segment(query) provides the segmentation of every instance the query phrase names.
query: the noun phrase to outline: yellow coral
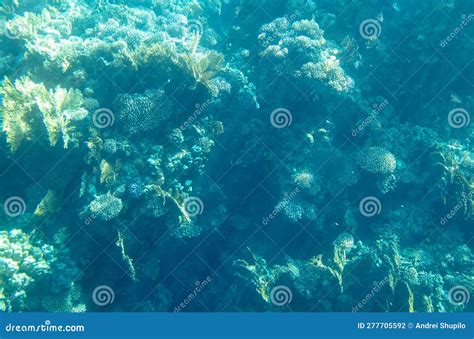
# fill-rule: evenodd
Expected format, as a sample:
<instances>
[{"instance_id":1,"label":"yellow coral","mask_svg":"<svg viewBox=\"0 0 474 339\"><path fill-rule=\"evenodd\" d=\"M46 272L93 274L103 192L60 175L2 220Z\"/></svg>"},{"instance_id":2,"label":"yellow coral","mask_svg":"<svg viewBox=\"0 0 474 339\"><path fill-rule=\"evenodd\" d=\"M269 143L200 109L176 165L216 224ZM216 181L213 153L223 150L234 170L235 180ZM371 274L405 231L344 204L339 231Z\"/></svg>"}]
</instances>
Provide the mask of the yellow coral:
<instances>
[{"instance_id":1,"label":"yellow coral","mask_svg":"<svg viewBox=\"0 0 474 339\"><path fill-rule=\"evenodd\" d=\"M116 178L115 172L113 166L110 164L104 159L101 161L100 168L101 173L100 178L100 184L104 183L109 184L114 182Z\"/></svg>"},{"instance_id":2,"label":"yellow coral","mask_svg":"<svg viewBox=\"0 0 474 339\"><path fill-rule=\"evenodd\" d=\"M61 202L56 192L52 190L48 190L48 191L45 196L38 205L35 210L34 212L35 216L46 217L58 211L61 207Z\"/></svg>"},{"instance_id":3,"label":"yellow coral","mask_svg":"<svg viewBox=\"0 0 474 339\"><path fill-rule=\"evenodd\" d=\"M56 145L61 134L66 149L71 142L78 146L78 139L81 135L74 122L82 120L87 116L88 112L82 107L83 103L82 92L73 89L65 90L58 86L54 91L46 89L45 85L33 83L28 77L23 77L12 83L7 77L3 82L0 92L3 98L0 110L3 122L2 129L6 134L8 143L13 153L19 148L24 141L28 141L43 134L41 130L41 121L46 128L51 146Z\"/></svg>"},{"instance_id":4,"label":"yellow coral","mask_svg":"<svg viewBox=\"0 0 474 339\"><path fill-rule=\"evenodd\" d=\"M76 130L72 123L73 121L82 120L87 116L88 111L81 107L83 103L82 93L78 90L71 89L67 90L58 86L54 91L45 92L38 94L35 98L36 102L43 116L43 121L48 133L50 144L53 146L57 144L60 135L62 135L65 148L68 148L70 142L75 142L75 137L73 136L76 132Z\"/></svg>"},{"instance_id":5,"label":"yellow coral","mask_svg":"<svg viewBox=\"0 0 474 339\"><path fill-rule=\"evenodd\" d=\"M204 52L197 52L189 54L181 54L181 66L191 73L196 82L206 86L213 96L217 96L220 90L210 81L222 70L224 58L222 54L214 51L208 51Z\"/></svg>"},{"instance_id":6,"label":"yellow coral","mask_svg":"<svg viewBox=\"0 0 474 339\"><path fill-rule=\"evenodd\" d=\"M32 132L33 128L38 122L38 116L34 114L35 104L34 97L35 93L45 91L44 86L38 85L27 78L23 78L16 80L14 85L8 78L4 79L3 84L0 88L0 93L4 99L0 108L0 113L2 117L2 129L6 134L7 142L14 153L24 141L32 139Z\"/></svg>"}]
</instances>

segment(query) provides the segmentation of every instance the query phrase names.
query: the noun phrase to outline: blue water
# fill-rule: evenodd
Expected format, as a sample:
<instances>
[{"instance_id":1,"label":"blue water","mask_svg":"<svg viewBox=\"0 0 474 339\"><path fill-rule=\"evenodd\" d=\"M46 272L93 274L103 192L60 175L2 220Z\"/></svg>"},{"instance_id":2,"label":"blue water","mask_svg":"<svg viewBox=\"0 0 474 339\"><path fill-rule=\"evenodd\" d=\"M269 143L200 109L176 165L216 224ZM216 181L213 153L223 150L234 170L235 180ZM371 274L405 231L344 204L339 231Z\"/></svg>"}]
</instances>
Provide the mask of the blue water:
<instances>
[{"instance_id":1,"label":"blue water","mask_svg":"<svg viewBox=\"0 0 474 339\"><path fill-rule=\"evenodd\" d=\"M473 135L471 116L474 109L474 7L469 0L424 1L418 4L408 0L192 0L94 0L4 0L1 5L0 94L1 135L0 176L0 311L93 312L97 311L156 312L302 311L307 312L443 312L473 311L474 270Z\"/></svg>"}]
</instances>

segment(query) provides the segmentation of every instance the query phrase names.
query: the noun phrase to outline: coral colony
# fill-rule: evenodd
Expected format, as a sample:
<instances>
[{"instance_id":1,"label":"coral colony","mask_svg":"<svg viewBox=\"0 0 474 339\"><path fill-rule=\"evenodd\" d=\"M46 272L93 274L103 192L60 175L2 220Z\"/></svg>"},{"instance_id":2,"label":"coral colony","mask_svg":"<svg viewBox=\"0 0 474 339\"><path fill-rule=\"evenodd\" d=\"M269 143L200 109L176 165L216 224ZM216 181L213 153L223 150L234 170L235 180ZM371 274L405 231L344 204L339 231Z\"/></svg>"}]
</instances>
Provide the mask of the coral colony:
<instances>
[{"instance_id":1,"label":"coral colony","mask_svg":"<svg viewBox=\"0 0 474 339\"><path fill-rule=\"evenodd\" d=\"M0 121L1 125L0 180L0 312L50 311L55 312L116 311L144 312L240 311L439 312L473 311L474 271L474 176L472 113L474 109L473 67L468 65L474 52L472 4L467 0L421 1L399 0L396 7L383 0L3 0L0 6Z\"/></svg>"}]
</instances>

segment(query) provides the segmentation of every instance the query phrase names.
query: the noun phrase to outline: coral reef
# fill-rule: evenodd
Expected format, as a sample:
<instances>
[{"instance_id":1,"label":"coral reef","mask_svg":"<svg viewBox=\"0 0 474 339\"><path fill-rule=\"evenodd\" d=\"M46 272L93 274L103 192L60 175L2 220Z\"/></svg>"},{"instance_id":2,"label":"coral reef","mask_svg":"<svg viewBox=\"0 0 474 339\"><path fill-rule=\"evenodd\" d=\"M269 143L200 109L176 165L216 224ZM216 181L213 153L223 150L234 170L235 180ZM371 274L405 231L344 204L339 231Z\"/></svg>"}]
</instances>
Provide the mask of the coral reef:
<instances>
[{"instance_id":1,"label":"coral reef","mask_svg":"<svg viewBox=\"0 0 474 339\"><path fill-rule=\"evenodd\" d=\"M46 297L62 298L61 294L71 288L74 276L77 272L66 255L54 247L37 240L17 228L10 231L0 231L0 254L1 270L0 279L1 283L0 294L0 311L19 311L36 309L36 304ZM49 286L47 291L42 290L44 286Z\"/></svg>"},{"instance_id":2,"label":"coral reef","mask_svg":"<svg viewBox=\"0 0 474 339\"><path fill-rule=\"evenodd\" d=\"M205 0L92 0L5 0L0 6L0 78L0 150L1 196L4 208L0 216L0 311L229 311L468 312L473 311L474 274L473 267L474 169L472 155L472 114L474 101L471 71L472 48L467 24L453 32L453 23L471 10L465 0L412 3L408 1L290 0L237 1ZM104 285L115 301L106 305L90 296Z\"/></svg>"},{"instance_id":3,"label":"coral reef","mask_svg":"<svg viewBox=\"0 0 474 339\"><path fill-rule=\"evenodd\" d=\"M338 50L328 42L326 40L323 35L324 32L314 20L302 20L291 22L288 18L282 17L262 26L258 38L264 50L260 53L261 57L270 59L278 67L286 68L291 67L290 75L296 78L301 78L311 80L316 80L325 83L337 92L349 92L354 86L354 80L348 76L341 67L337 57Z\"/></svg>"},{"instance_id":4,"label":"coral reef","mask_svg":"<svg viewBox=\"0 0 474 339\"><path fill-rule=\"evenodd\" d=\"M159 91L147 90L143 95L137 94L129 95L131 94L119 95L115 100L115 105L124 129L127 133L134 134L141 132L145 132L159 127L173 114L173 106L169 99L166 98L163 91Z\"/></svg>"},{"instance_id":5,"label":"coral reef","mask_svg":"<svg viewBox=\"0 0 474 339\"><path fill-rule=\"evenodd\" d=\"M60 136L62 137L64 148L68 148L71 144L77 147L80 139L83 135L81 129L80 122L87 117L88 111L83 108L83 97L80 91L72 89L66 90L58 86L53 90L47 90L43 84L36 84L26 77L16 80L13 85L8 78L4 79L0 92L3 97L1 112L3 119L2 129L6 134L8 143L13 151L17 150L24 141L40 138L43 133L39 125L42 121L48 135L50 145L55 147Z\"/></svg>"},{"instance_id":6,"label":"coral reef","mask_svg":"<svg viewBox=\"0 0 474 339\"><path fill-rule=\"evenodd\" d=\"M98 196L92 201L88 207L89 212L101 219L105 221L108 221L112 219L117 217L123 208L123 204L120 198L118 198L109 193L102 195Z\"/></svg>"},{"instance_id":7,"label":"coral reef","mask_svg":"<svg viewBox=\"0 0 474 339\"><path fill-rule=\"evenodd\" d=\"M371 173L389 174L394 172L396 168L397 164L395 156L391 153L384 149L379 147L369 147L364 149L358 154L357 159L358 164L365 170Z\"/></svg>"}]
</instances>

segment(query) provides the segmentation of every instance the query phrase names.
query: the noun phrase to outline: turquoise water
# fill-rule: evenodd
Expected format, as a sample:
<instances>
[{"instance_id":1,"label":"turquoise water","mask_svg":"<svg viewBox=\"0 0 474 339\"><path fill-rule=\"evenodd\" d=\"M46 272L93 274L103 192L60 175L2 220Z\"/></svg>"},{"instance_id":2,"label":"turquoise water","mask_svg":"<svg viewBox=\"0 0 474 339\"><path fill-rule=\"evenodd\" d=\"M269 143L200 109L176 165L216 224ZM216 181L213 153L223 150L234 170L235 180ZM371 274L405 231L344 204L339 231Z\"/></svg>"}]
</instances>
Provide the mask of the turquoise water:
<instances>
[{"instance_id":1,"label":"turquoise water","mask_svg":"<svg viewBox=\"0 0 474 339\"><path fill-rule=\"evenodd\" d=\"M474 269L472 112L474 108L474 7L469 0L422 1L350 0L137 0L133 1L107 0L4 0L1 5L0 94L1 135L0 151L0 310L8 312L48 311L53 312L113 311L156 312L302 311L307 312L440 312L473 311Z\"/></svg>"}]
</instances>

